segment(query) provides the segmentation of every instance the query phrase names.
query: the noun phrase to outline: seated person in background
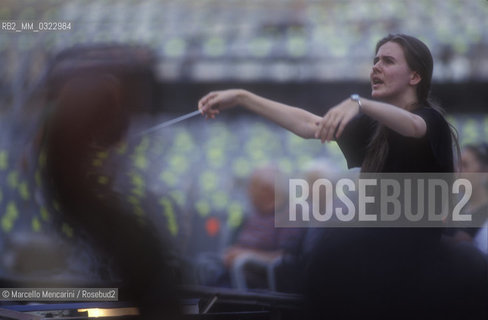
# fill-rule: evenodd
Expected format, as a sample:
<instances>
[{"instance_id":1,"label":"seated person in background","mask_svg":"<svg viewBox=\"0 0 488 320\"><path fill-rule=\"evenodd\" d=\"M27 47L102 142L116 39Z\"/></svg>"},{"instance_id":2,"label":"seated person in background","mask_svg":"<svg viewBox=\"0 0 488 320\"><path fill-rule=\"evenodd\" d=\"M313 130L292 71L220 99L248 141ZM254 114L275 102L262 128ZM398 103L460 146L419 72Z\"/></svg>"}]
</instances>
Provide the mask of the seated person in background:
<instances>
[{"instance_id":1,"label":"seated person in background","mask_svg":"<svg viewBox=\"0 0 488 320\"><path fill-rule=\"evenodd\" d=\"M248 187L248 192L254 211L244 224L234 244L225 251L223 258L223 262L226 268L232 271L232 278L234 286L240 289L248 288L262 288L267 287L266 278L266 265L283 256L285 251L294 249L298 244L303 233L301 229L289 228L275 228L275 214L284 214L286 210L286 184L280 184L285 190L275 190L275 181L280 178L281 174L278 170L272 167L263 167L255 170L251 176ZM236 279L236 273L241 272L235 269L244 258L251 262L244 269L244 279ZM237 273L237 278L241 277Z\"/></svg>"},{"instance_id":2,"label":"seated person in background","mask_svg":"<svg viewBox=\"0 0 488 320\"><path fill-rule=\"evenodd\" d=\"M345 174L345 172L341 172L329 159L324 158L320 158L306 164L303 172L303 176L311 188L315 182L320 179L327 179L336 183L339 178ZM308 229L306 234L303 239L301 255L305 257L310 254L314 246L323 234L328 232L332 228L324 225L320 225L318 226L312 226ZM319 211L324 212L326 204L326 197L322 195L319 199ZM333 199L333 208L340 206L342 202L337 203L336 199ZM313 206L312 199L310 196L309 203L310 208Z\"/></svg>"},{"instance_id":3,"label":"seated person in background","mask_svg":"<svg viewBox=\"0 0 488 320\"><path fill-rule=\"evenodd\" d=\"M466 227L448 229L447 234L453 236L455 240L471 242L483 252L488 253L488 240L486 230L486 226L488 211L488 181L486 181L486 172L488 172L488 144L483 143L478 145L469 144L464 147L461 156L461 167L459 171L469 173L479 173L468 177L472 184L472 194L470 200L463 209L462 214L471 214L472 218L472 222L470 226Z\"/></svg>"},{"instance_id":4,"label":"seated person in background","mask_svg":"<svg viewBox=\"0 0 488 320\"><path fill-rule=\"evenodd\" d=\"M294 252L286 255L275 268L276 289L281 292L298 293L303 293L304 278L306 277L305 271L314 251L314 247L320 244L320 239L334 227L327 226L327 223L321 223L317 225L311 224L306 228L300 229L304 232L299 245ZM326 158L317 158L305 164L300 176L305 180L311 189L316 181L320 179L327 179L335 183L339 178L344 176L344 172L341 172L333 162ZM320 213L326 211L326 196L320 196L318 204ZM336 199L332 199L332 207L340 206ZM312 197L308 197L309 208L313 207Z\"/></svg>"}]
</instances>

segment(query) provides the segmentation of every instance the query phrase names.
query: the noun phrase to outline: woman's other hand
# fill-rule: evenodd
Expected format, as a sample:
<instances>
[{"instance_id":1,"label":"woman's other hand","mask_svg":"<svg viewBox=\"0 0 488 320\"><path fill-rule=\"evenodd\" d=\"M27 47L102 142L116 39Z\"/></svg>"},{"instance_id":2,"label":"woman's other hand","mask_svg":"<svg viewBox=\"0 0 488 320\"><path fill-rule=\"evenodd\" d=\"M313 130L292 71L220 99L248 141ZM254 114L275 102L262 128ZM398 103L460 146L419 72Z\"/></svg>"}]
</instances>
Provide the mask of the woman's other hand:
<instances>
[{"instance_id":1,"label":"woman's other hand","mask_svg":"<svg viewBox=\"0 0 488 320\"><path fill-rule=\"evenodd\" d=\"M315 132L315 138L320 139L323 144L326 141L331 141L336 139L340 137L347 123L359 113L359 106L357 102L350 99L347 99L335 106L330 109L319 122L316 122L317 128Z\"/></svg>"}]
</instances>

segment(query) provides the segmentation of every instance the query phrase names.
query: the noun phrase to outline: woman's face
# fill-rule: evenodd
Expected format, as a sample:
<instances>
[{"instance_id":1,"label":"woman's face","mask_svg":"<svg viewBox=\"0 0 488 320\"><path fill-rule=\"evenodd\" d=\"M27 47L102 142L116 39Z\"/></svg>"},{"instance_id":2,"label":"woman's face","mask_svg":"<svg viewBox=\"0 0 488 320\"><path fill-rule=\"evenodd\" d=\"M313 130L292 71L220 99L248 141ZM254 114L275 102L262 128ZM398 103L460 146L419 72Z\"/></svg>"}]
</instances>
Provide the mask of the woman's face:
<instances>
[{"instance_id":1,"label":"woman's face","mask_svg":"<svg viewBox=\"0 0 488 320\"><path fill-rule=\"evenodd\" d=\"M398 102L405 94L408 88L414 85L414 81L411 80L415 73L409 68L402 48L399 44L389 41L382 45L379 49L375 57L373 66L370 74L370 78L372 89L372 97L384 101L393 103Z\"/></svg>"}]
</instances>

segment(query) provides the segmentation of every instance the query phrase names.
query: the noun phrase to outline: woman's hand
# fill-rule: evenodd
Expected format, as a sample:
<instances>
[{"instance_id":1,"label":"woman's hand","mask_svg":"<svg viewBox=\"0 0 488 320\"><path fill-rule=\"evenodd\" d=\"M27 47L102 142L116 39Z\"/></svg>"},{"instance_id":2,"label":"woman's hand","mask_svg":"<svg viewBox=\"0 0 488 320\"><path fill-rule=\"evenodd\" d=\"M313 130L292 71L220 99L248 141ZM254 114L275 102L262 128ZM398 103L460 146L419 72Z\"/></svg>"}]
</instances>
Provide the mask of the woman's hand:
<instances>
[{"instance_id":1,"label":"woman's hand","mask_svg":"<svg viewBox=\"0 0 488 320\"><path fill-rule=\"evenodd\" d=\"M209 93L199 100L198 107L201 112L206 118L210 118L214 119L217 114L222 110L236 106L239 102L238 99L243 90L236 89L230 89L228 90L218 91L214 91Z\"/></svg>"},{"instance_id":2,"label":"woman's hand","mask_svg":"<svg viewBox=\"0 0 488 320\"><path fill-rule=\"evenodd\" d=\"M359 113L359 107L357 102L350 99L347 99L330 109L318 123L316 123L317 127L315 134L315 139L320 139L322 143L336 139L340 137L347 123Z\"/></svg>"}]
</instances>

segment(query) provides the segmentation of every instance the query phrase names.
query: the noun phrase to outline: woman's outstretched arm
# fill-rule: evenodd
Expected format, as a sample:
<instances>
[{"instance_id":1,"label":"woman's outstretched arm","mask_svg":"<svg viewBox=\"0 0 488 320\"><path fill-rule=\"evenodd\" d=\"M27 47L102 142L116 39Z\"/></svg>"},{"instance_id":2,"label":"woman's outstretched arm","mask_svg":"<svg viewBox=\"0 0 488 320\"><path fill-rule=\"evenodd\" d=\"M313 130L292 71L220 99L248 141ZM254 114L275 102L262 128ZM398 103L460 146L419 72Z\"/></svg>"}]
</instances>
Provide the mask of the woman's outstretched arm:
<instances>
[{"instance_id":1,"label":"woman's outstretched arm","mask_svg":"<svg viewBox=\"0 0 488 320\"><path fill-rule=\"evenodd\" d=\"M420 116L393 105L360 97L362 106L360 110L357 102L350 99L345 100L331 109L322 118L305 110L270 100L241 89L231 89L211 92L199 100L198 107L207 118L213 118L222 110L239 105L272 121L303 138L319 138L322 142L335 140L340 137L347 123L361 111L376 121L405 136L418 138L424 136L426 132L426 123Z\"/></svg>"},{"instance_id":2,"label":"woman's outstretched arm","mask_svg":"<svg viewBox=\"0 0 488 320\"><path fill-rule=\"evenodd\" d=\"M231 90L216 91L212 92L201 98L198 104L199 110L208 118L214 118L222 110L239 105L261 116L270 120L301 137L309 139L315 137L315 133L322 118L305 110L277 102L257 95L245 90L239 89L229 89Z\"/></svg>"}]
</instances>

